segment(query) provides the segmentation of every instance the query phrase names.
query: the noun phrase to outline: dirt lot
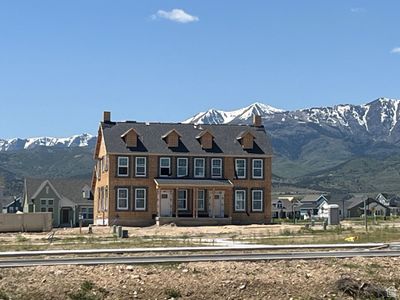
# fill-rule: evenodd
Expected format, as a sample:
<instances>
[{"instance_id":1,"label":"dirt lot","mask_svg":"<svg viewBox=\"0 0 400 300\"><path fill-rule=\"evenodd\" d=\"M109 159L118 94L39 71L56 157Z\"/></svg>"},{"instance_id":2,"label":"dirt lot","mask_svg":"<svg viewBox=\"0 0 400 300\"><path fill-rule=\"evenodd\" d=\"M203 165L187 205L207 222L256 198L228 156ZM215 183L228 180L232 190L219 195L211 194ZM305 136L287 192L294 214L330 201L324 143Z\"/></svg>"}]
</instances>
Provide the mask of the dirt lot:
<instances>
[{"instance_id":1,"label":"dirt lot","mask_svg":"<svg viewBox=\"0 0 400 300\"><path fill-rule=\"evenodd\" d=\"M373 284L383 288L391 287L392 291L400 290L400 258L381 258L377 259L355 258L352 259L330 259L310 261L240 262L195 263L134 266L95 266L91 267L77 266L16 268L17 269L0 269L0 297L15 299L169 299L174 298L189 299L353 299L336 288L336 281L346 275L355 279L364 287Z\"/></svg>"}]
</instances>

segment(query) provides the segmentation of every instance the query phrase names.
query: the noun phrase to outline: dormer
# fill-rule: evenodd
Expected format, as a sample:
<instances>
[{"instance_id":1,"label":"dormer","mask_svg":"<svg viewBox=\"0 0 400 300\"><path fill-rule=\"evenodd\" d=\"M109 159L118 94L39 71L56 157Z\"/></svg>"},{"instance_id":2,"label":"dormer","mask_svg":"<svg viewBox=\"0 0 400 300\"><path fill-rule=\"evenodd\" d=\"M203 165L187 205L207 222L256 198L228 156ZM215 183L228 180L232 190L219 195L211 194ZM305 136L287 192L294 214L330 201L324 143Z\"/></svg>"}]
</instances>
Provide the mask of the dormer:
<instances>
[{"instance_id":1,"label":"dormer","mask_svg":"<svg viewBox=\"0 0 400 300\"><path fill-rule=\"evenodd\" d=\"M178 147L179 143L179 139L182 137L180 133L174 129L173 129L169 131L161 137L167 144L169 148L174 148Z\"/></svg>"},{"instance_id":2,"label":"dormer","mask_svg":"<svg viewBox=\"0 0 400 300\"><path fill-rule=\"evenodd\" d=\"M212 149L212 146L214 137L210 131L206 129L206 130L201 131L196 137L196 138L200 143L201 147L204 149Z\"/></svg>"},{"instance_id":3,"label":"dormer","mask_svg":"<svg viewBox=\"0 0 400 300\"><path fill-rule=\"evenodd\" d=\"M136 131L136 130L132 128L130 129L121 135L121 137L124 141L126 145L126 147L131 148L137 147L139 135Z\"/></svg>"},{"instance_id":4,"label":"dormer","mask_svg":"<svg viewBox=\"0 0 400 300\"><path fill-rule=\"evenodd\" d=\"M253 147L255 136L248 130L241 132L237 137L237 139L240 143L243 149L253 149Z\"/></svg>"}]
</instances>

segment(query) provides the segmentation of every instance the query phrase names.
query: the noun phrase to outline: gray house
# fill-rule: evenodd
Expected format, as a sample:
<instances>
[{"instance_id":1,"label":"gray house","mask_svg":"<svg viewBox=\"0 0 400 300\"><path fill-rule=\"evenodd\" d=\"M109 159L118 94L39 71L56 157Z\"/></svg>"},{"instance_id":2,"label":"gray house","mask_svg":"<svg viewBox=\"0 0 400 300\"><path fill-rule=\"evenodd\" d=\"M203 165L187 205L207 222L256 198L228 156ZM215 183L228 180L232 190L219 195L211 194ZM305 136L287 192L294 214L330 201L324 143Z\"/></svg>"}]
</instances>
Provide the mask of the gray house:
<instances>
[{"instance_id":1,"label":"gray house","mask_svg":"<svg viewBox=\"0 0 400 300\"><path fill-rule=\"evenodd\" d=\"M23 207L23 212L52 212L53 216L53 227L67 227L78 226L81 217L84 225L89 224L93 222L93 203L91 190L89 181L76 179L40 179L26 178L24 184Z\"/></svg>"}]
</instances>

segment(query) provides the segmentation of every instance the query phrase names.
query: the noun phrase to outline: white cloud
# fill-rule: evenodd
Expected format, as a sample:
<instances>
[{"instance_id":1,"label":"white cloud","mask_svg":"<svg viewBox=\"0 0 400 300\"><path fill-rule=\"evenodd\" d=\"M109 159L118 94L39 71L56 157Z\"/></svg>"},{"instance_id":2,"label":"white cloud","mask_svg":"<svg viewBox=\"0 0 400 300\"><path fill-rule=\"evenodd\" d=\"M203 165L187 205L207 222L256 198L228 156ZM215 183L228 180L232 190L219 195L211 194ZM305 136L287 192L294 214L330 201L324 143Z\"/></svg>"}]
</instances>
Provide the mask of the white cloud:
<instances>
[{"instance_id":1,"label":"white cloud","mask_svg":"<svg viewBox=\"0 0 400 300\"><path fill-rule=\"evenodd\" d=\"M352 8L349 10L353 13L362 13L366 11L366 9L364 8L359 7L355 7L353 8Z\"/></svg>"},{"instance_id":2,"label":"white cloud","mask_svg":"<svg viewBox=\"0 0 400 300\"><path fill-rule=\"evenodd\" d=\"M398 54L400 54L400 47L395 47L397 48L393 48L391 51L391 53Z\"/></svg>"},{"instance_id":3,"label":"white cloud","mask_svg":"<svg viewBox=\"0 0 400 300\"><path fill-rule=\"evenodd\" d=\"M173 9L170 11L158 10L156 14L155 14L150 17L154 20L158 18L161 18L180 23L187 23L199 21L199 17L191 15L185 12L184 10L180 9Z\"/></svg>"}]
</instances>

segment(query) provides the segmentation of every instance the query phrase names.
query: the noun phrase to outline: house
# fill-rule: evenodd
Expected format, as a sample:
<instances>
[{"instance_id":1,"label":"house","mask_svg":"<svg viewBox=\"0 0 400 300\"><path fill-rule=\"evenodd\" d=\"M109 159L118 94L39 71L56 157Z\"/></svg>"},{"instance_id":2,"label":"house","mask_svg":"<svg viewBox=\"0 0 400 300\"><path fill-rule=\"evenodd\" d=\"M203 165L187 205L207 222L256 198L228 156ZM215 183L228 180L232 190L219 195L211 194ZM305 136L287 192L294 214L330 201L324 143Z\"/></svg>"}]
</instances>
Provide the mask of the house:
<instances>
[{"instance_id":1,"label":"house","mask_svg":"<svg viewBox=\"0 0 400 300\"><path fill-rule=\"evenodd\" d=\"M328 218L328 210L329 206L328 201L326 195L320 194L308 194L310 195L305 195L301 198L300 203L300 217L304 219L313 218Z\"/></svg>"},{"instance_id":2,"label":"house","mask_svg":"<svg viewBox=\"0 0 400 300\"><path fill-rule=\"evenodd\" d=\"M375 198L376 200L384 205L389 207L391 217L392 216L399 216L400 214L400 197L395 194L379 193Z\"/></svg>"},{"instance_id":3,"label":"house","mask_svg":"<svg viewBox=\"0 0 400 300\"><path fill-rule=\"evenodd\" d=\"M93 198L91 192L90 183L85 180L75 179L40 179L26 178L24 182L23 207L23 212L52 212L53 220L53 226L56 227L78 226L81 218L84 225L94 222L93 221Z\"/></svg>"},{"instance_id":4,"label":"house","mask_svg":"<svg viewBox=\"0 0 400 300\"><path fill-rule=\"evenodd\" d=\"M275 218L279 218L281 219L286 218L293 219L293 215L296 218L300 218L300 206L301 206L300 202L298 198L294 196L276 196L272 198L272 217Z\"/></svg>"},{"instance_id":5,"label":"house","mask_svg":"<svg viewBox=\"0 0 400 300\"><path fill-rule=\"evenodd\" d=\"M367 209L367 215L372 215L374 214L378 216L385 216L385 217L390 215L390 210L388 206L377 200L373 198L369 197L365 195L356 195L354 198L350 199L349 205L347 209L348 217L360 217L364 214L364 210Z\"/></svg>"},{"instance_id":6,"label":"house","mask_svg":"<svg viewBox=\"0 0 400 300\"><path fill-rule=\"evenodd\" d=\"M22 207L21 198L20 196L18 197L10 197L8 201L4 204L3 205L3 213L15 213L19 211L22 212Z\"/></svg>"},{"instance_id":7,"label":"house","mask_svg":"<svg viewBox=\"0 0 400 300\"><path fill-rule=\"evenodd\" d=\"M110 112L104 112L104 117L99 127L95 156L96 163L92 184L94 195L94 223L98 225L110 225L115 224L137 226L171 223L186 225L205 225L267 223L271 223L271 163L272 149L270 141L262 124L260 116L254 116L252 125L199 125L176 123L144 123L132 121L112 122L110 118Z\"/></svg>"}]
</instances>

